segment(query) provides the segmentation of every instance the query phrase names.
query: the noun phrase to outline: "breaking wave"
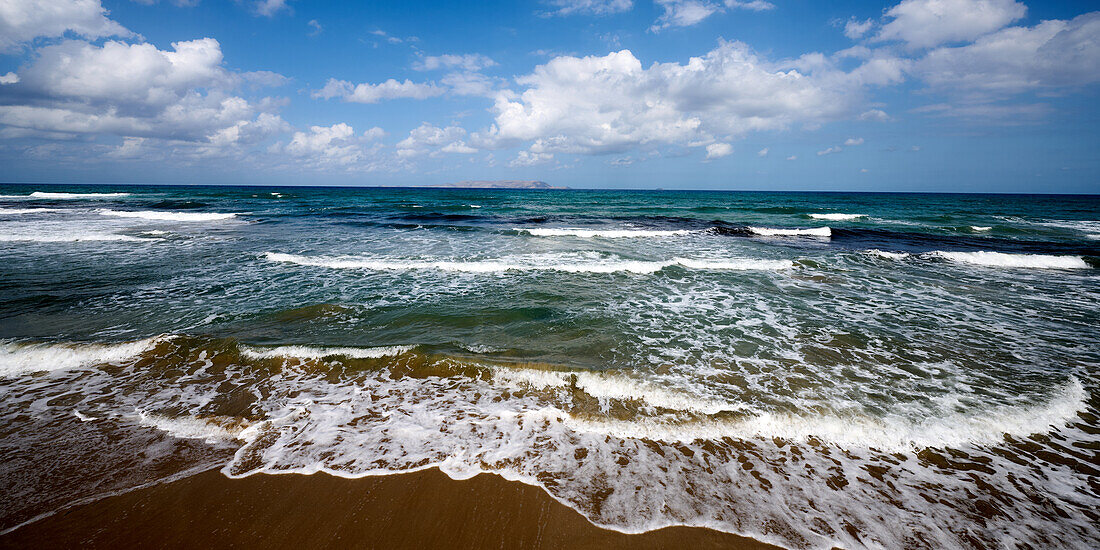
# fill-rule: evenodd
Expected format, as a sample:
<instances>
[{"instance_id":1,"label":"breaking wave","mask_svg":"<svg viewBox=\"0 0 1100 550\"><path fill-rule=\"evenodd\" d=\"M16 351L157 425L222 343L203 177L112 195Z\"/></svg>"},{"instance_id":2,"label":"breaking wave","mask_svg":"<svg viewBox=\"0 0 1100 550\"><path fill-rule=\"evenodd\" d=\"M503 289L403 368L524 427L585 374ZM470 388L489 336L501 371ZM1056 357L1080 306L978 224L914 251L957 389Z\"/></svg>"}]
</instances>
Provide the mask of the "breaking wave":
<instances>
[{"instance_id":1,"label":"breaking wave","mask_svg":"<svg viewBox=\"0 0 1100 550\"><path fill-rule=\"evenodd\" d=\"M30 198L62 200L73 199L101 199L118 198L130 196L130 193L116 192L118 193L75 193L53 192L32 192L29 196Z\"/></svg>"},{"instance_id":2,"label":"breaking wave","mask_svg":"<svg viewBox=\"0 0 1100 550\"><path fill-rule=\"evenodd\" d=\"M693 230L643 230L629 229L607 230L596 230L577 228L516 228L512 230L536 236L552 237L559 236L568 236L586 238L628 238L682 236L692 234Z\"/></svg>"},{"instance_id":3,"label":"breaking wave","mask_svg":"<svg viewBox=\"0 0 1100 550\"><path fill-rule=\"evenodd\" d=\"M50 343L30 343L10 342L0 343L0 377L10 377L33 373L78 368L101 364L116 363L132 359L156 346L163 338L157 337L131 342L112 344Z\"/></svg>"},{"instance_id":4,"label":"breaking wave","mask_svg":"<svg viewBox=\"0 0 1100 550\"><path fill-rule=\"evenodd\" d=\"M1081 257L1077 256L1063 256L1036 254L1013 254L987 251L967 252L956 252L934 251L930 255L961 263L993 267L1052 269L1086 269L1091 266Z\"/></svg>"},{"instance_id":5,"label":"breaking wave","mask_svg":"<svg viewBox=\"0 0 1100 550\"><path fill-rule=\"evenodd\" d=\"M831 228L827 227L798 229L778 228L748 227L749 231L755 234L765 236L803 236L826 237L830 237L832 233Z\"/></svg>"},{"instance_id":6,"label":"breaking wave","mask_svg":"<svg viewBox=\"0 0 1100 550\"><path fill-rule=\"evenodd\" d=\"M141 211L119 211L106 209L96 211L103 215L126 218L136 218L149 220L164 221L195 222L224 220L234 218L238 215L235 213L205 213L183 212Z\"/></svg>"},{"instance_id":7,"label":"breaking wave","mask_svg":"<svg viewBox=\"0 0 1100 550\"><path fill-rule=\"evenodd\" d=\"M827 213L812 213L807 216L813 219L820 219L832 221L847 221L866 217L865 214L828 213Z\"/></svg>"}]
</instances>

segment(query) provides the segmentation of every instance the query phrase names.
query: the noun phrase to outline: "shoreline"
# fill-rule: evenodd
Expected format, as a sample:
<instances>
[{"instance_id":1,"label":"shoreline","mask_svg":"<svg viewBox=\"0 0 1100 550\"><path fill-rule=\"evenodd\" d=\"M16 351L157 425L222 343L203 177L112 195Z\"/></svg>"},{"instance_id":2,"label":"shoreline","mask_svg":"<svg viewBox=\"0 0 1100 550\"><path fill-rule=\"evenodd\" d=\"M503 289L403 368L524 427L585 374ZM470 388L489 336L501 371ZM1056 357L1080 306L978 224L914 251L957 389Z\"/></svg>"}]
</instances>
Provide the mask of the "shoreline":
<instances>
[{"instance_id":1,"label":"shoreline","mask_svg":"<svg viewBox=\"0 0 1100 550\"><path fill-rule=\"evenodd\" d=\"M452 480L435 467L415 472L350 479L324 474L258 474L239 479L228 478L215 469L166 483L153 485L64 509L0 536L0 548L115 548L124 547L169 548L207 547L324 548L598 548L602 550L686 547L757 550L780 548L756 540L701 527L674 526L638 534L626 534L596 526L576 511L554 500L544 490L485 473L466 480Z\"/></svg>"}]
</instances>

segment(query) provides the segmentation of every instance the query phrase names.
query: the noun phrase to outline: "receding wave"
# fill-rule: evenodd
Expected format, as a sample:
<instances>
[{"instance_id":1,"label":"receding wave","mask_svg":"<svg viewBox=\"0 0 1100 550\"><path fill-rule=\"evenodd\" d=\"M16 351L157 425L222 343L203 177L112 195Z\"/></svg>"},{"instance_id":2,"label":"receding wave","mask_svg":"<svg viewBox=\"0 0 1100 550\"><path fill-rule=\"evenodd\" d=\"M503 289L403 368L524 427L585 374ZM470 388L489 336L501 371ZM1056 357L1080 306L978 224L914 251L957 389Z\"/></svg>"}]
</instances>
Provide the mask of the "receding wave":
<instances>
[{"instance_id":1,"label":"receding wave","mask_svg":"<svg viewBox=\"0 0 1100 550\"><path fill-rule=\"evenodd\" d=\"M263 359L279 357L303 359L322 359L328 357L338 356L352 358L377 358L398 355L411 350L415 346L393 346L360 348L352 347L321 347L295 346L281 346L270 348L266 348L247 346L240 346L241 354L252 359Z\"/></svg>"},{"instance_id":2,"label":"receding wave","mask_svg":"<svg viewBox=\"0 0 1100 550\"><path fill-rule=\"evenodd\" d=\"M812 213L807 215L813 219L819 219L833 221L846 221L866 217L865 214L832 213L831 213Z\"/></svg>"},{"instance_id":3,"label":"receding wave","mask_svg":"<svg viewBox=\"0 0 1100 550\"><path fill-rule=\"evenodd\" d=\"M578 228L513 228L514 231L522 232L535 236L551 237L564 236L587 238L628 238L682 236L695 232L690 230L649 230L629 229L607 230L597 230Z\"/></svg>"},{"instance_id":4,"label":"receding wave","mask_svg":"<svg viewBox=\"0 0 1100 550\"><path fill-rule=\"evenodd\" d=\"M51 343L30 343L8 342L0 343L0 377L8 377L31 373L77 368L101 364L106 364L129 360L152 348L164 338L157 337L131 342L111 344Z\"/></svg>"},{"instance_id":5,"label":"receding wave","mask_svg":"<svg viewBox=\"0 0 1100 550\"><path fill-rule=\"evenodd\" d=\"M196 222L224 220L236 217L237 213L205 213L183 212L143 211L121 211L106 209L96 211L100 214L110 216L126 218L135 218L151 220L164 221Z\"/></svg>"},{"instance_id":6,"label":"receding wave","mask_svg":"<svg viewBox=\"0 0 1100 550\"><path fill-rule=\"evenodd\" d=\"M827 227L813 228L775 228L755 227L749 226L749 231L758 235L767 236L801 236L830 237L832 233L831 228Z\"/></svg>"},{"instance_id":7,"label":"receding wave","mask_svg":"<svg viewBox=\"0 0 1100 550\"><path fill-rule=\"evenodd\" d=\"M987 251L961 252L934 251L930 255L957 262L992 267L1053 269L1086 269L1091 266L1080 256L1065 256L1034 254L1013 254Z\"/></svg>"},{"instance_id":8,"label":"receding wave","mask_svg":"<svg viewBox=\"0 0 1100 550\"><path fill-rule=\"evenodd\" d=\"M65 200L68 199L104 199L126 197L132 194L121 192L113 193L75 193L53 192L33 192L28 196L32 198Z\"/></svg>"},{"instance_id":9,"label":"receding wave","mask_svg":"<svg viewBox=\"0 0 1100 550\"><path fill-rule=\"evenodd\" d=\"M512 271L555 271L575 273L613 273L617 272L652 273L674 266L702 270L777 270L793 268L794 264L791 260L736 259L719 260L676 258L666 261L623 260L619 259L587 260L582 261L540 258L529 258L524 260L440 261L412 260L389 260L346 257L315 257L269 252L262 256L269 261L338 269L358 269L382 271L430 270L476 273L496 273Z\"/></svg>"}]
</instances>

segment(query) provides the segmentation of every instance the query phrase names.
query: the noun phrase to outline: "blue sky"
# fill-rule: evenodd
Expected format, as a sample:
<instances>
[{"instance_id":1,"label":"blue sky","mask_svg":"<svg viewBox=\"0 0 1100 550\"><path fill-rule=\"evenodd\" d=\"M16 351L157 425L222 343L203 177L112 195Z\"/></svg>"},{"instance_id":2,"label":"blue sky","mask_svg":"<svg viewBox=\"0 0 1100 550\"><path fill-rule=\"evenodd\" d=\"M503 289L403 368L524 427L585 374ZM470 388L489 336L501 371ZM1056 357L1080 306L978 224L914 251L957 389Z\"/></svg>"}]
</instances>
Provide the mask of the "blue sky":
<instances>
[{"instance_id":1,"label":"blue sky","mask_svg":"<svg viewBox=\"0 0 1100 550\"><path fill-rule=\"evenodd\" d=\"M903 0L899 2L826 2L779 0L549 0L541 2L351 2L164 0L0 0L0 181L315 185L422 185L470 179L537 179L570 187L825 190L1100 193L1100 12L1087 2L1019 2L1015 0Z\"/></svg>"}]
</instances>

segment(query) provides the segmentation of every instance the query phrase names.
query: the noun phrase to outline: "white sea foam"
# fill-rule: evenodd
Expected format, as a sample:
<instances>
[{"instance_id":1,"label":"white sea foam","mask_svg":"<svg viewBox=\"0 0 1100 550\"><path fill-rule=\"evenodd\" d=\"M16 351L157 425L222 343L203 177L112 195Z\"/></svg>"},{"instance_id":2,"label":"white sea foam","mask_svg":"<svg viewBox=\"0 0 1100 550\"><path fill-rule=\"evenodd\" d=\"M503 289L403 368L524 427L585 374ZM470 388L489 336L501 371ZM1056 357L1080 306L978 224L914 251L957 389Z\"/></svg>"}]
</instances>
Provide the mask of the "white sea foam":
<instances>
[{"instance_id":1,"label":"white sea foam","mask_svg":"<svg viewBox=\"0 0 1100 550\"><path fill-rule=\"evenodd\" d=\"M1080 256L1066 256L1031 254L1012 254L986 251L968 252L957 252L935 251L930 255L954 261L969 264L993 267L1022 268L1055 269L1086 269L1091 266Z\"/></svg>"},{"instance_id":2,"label":"white sea foam","mask_svg":"<svg viewBox=\"0 0 1100 550\"><path fill-rule=\"evenodd\" d=\"M230 441L239 439L246 426L233 426L227 427L220 424L216 418L207 419L195 417L170 417L162 415L150 414L135 409L140 425L151 427L164 432L173 437L183 439L197 439L212 443Z\"/></svg>"},{"instance_id":3,"label":"white sea foam","mask_svg":"<svg viewBox=\"0 0 1100 550\"><path fill-rule=\"evenodd\" d=\"M313 257L269 252L263 255L266 260L309 266L343 269L361 269L382 271L395 270L432 270L477 273L501 273L511 271L556 271L574 273L607 273L626 272L643 274L656 272L675 265L691 269L708 270L769 270L788 269L794 266L792 260L769 260L747 259L705 260L678 258L668 261L617 260L572 260L537 258L519 258L510 260L456 261L408 261L372 259L349 257Z\"/></svg>"},{"instance_id":4,"label":"white sea foam","mask_svg":"<svg viewBox=\"0 0 1100 550\"><path fill-rule=\"evenodd\" d=\"M472 204L467 205L471 208L482 208L482 206L480 205Z\"/></svg>"},{"instance_id":5,"label":"white sea foam","mask_svg":"<svg viewBox=\"0 0 1100 550\"><path fill-rule=\"evenodd\" d=\"M993 227L989 226L970 226L970 230L977 232L982 232L991 231Z\"/></svg>"},{"instance_id":6,"label":"white sea foam","mask_svg":"<svg viewBox=\"0 0 1100 550\"><path fill-rule=\"evenodd\" d=\"M564 236L587 238L626 238L659 237L680 236L690 234L694 231L686 230L642 230L630 229L608 230L597 230L578 228L514 228L513 230L526 233L535 236L551 237Z\"/></svg>"},{"instance_id":7,"label":"white sea foam","mask_svg":"<svg viewBox=\"0 0 1100 550\"><path fill-rule=\"evenodd\" d=\"M0 215L17 215L41 213L55 212L62 211L62 209L52 208L0 208Z\"/></svg>"},{"instance_id":8,"label":"white sea foam","mask_svg":"<svg viewBox=\"0 0 1100 550\"><path fill-rule=\"evenodd\" d=\"M902 259L910 256L910 253L901 252L897 252L885 251L877 249L871 249L863 251L866 255L867 254L884 258L891 259Z\"/></svg>"},{"instance_id":9,"label":"white sea foam","mask_svg":"<svg viewBox=\"0 0 1100 550\"><path fill-rule=\"evenodd\" d=\"M598 399L633 400L643 402L651 406L678 411L688 411L706 414L714 414L726 411L738 411L744 408L742 404L727 403L689 394L684 391L661 387L655 383L623 375L616 375L593 372L569 372L541 370L522 368L493 367L494 380L510 387L544 389L561 389L575 387Z\"/></svg>"},{"instance_id":10,"label":"white sea foam","mask_svg":"<svg viewBox=\"0 0 1100 550\"><path fill-rule=\"evenodd\" d=\"M393 346L360 348L350 347L319 347L297 346L280 346L272 348L263 348L247 346L241 346L241 352L244 356L255 359L262 359L280 357L304 359L319 359L334 356L342 356L352 358L376 358L399 355L410 350L415 346Z\"/></svg>"},{"instance_id":11,"label":"white sea foam","mask_svg":"<svg viewBox=\"0 0 1100 550\"><path fill-rule=\"evenodd\" d=\"M155 238L143 238L111 233L60 232L55 233L12 233L0 234L0 242L39 242L44 243L121 241L142 242L159 240Z\"/></svg>"},{"instance_id":12,"label":"white sea foam","mask_svg":"<svg viewBox=\"0 0 1100 550\"><path fill-rule=\"evenodd\" d=\"M0 343L0 377L9 377L32 373L85 367L100 364L110 364L129 360L152 348L164 338L157 337L131 342L112 344L89 344L67 343L42 344L11 342Z\"/></svg>"},{"instance_id":13,"label":"white sea foam","mask_svg":"<svg viewBox=\"0 0 1100 550\"><path fill-rule=\"evenodd\" d=\"M831 213L813 213L808 216L814 219L820 219L832 221L844 221L867 217L863 214Z\"/></svg>"},{"instance_id":14,"label":"white sea foam","mask_svg":"<svg viewBox=\"0 0 1100 550\"><path fill-rule=\"evenodd\" d=\"M125 197L130 195L130 193L73 193L51 192L34 192L29 195L30 198L49 199L104 199Z\"/></svg>"},{"instance_id":15,"label":"white sea foam","mask_svg":"<svg viewBox=\"0 0 1100 550\"><path fill-rule=\"evenodd\" d=\"M196 222L226 220L236 217L237 213L207 213L185 212L147 211L119 211L106 209L96 211L103 215L127 218L137 218L149 220L162 221Z\"/></svg>"},{"instance_id":16,"label":"white sea foam","mask_svg":"<svg viewBox=\"0 0 1100 550\"><path fill-rule=\"evenodd\" d=\"M98 418L91 416L83 414L78 410L74 408L73 413L81 422L86 422L98 420Z\"/></svg>"},{"instance_id":17,"label":"white sea foam","mask_svg":"<svg viewBox=\"0 0 1100 550\"><path fill-rule=\"evenodd\" d=\"M753 233L764 236L802 236L831 237L831 229L828 227L797 229L779 228L749 227L748 229Z\"/></svg>"}]
</instances>

